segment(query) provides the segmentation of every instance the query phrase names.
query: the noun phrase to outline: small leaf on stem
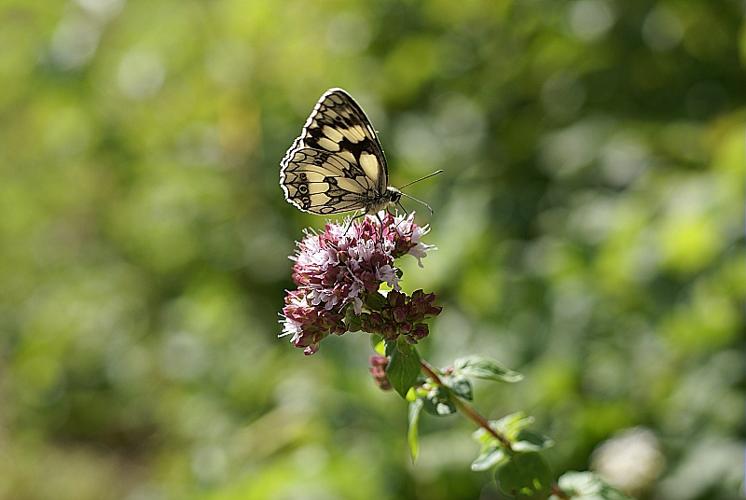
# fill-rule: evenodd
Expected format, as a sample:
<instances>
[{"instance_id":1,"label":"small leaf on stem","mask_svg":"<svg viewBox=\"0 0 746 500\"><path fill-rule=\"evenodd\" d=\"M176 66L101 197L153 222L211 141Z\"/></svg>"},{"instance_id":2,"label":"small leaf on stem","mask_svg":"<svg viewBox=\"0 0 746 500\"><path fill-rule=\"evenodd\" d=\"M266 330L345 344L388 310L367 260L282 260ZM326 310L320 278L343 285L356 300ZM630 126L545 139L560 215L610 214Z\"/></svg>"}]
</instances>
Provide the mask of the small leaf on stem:
<instances>
[{"instance_id":1,"label":"small leaf on stem","mask_svg":"<svg viewBox=\"0 0 746 500\"><path fill-rule=\"evenodd\" d=\"M367 294L365 298L365 302L369 309L373 311L379 311L383 309L387 304L386 297L379 292Z\"/></svg>"},{"instance_id":2,"label":"small leaf on stem","mask_svg":"<svg viewBox=\"0 0 746 500\"><path fill-rule=\"evenodd\" d=\"M507 456L503 449L498 446L492 445L493 446L488 446L483 449L480 454L471 464L471 470L476 471L483 471L491 468L506 459L507 459Z\"/></svg>"},{"instance_id":3,"label":"small leaf on stem","mask_svg":"<svg viewBox=\"0 0 746 500\"><path fill-rule=\"evenodd\" d=\"M371 345L376 352L381 355L385 354L384 348L385 344L383 337L377 334L371 334L370 339Z\"/></svg>"},{"instance_id":4,"label":"small leaf on stem","mask_svg":"<svg viewBox=\"0 0 746 500\"><path fill-rule=\"evenodd\" d=\"M504 462L499 465L495 472L495 478L501 492L513 498L526 500L531 499L546 499L551 491L552 479L552 474L545 460L536 452L515 453Z\"/></svg>"},{"instance_id":5,"label":"small leaf on stem","mask_svg":"<svg viewBox=\"0 0 746 500\"><path fill-rule=\"evenodd\" d=\"M412 346L403 342L386 342L386 354L389 354L390 344L395 344L391 350L390 356L391 356L386 372L388 378L393 388L404 398L409 390L415 383L420 372L420 359L416 349Z\"/></svg>"},{"instance_id":6,"label":"small leaf on stem","mask_svg":"<svg viewBox=\"0 0 746 500\"><path fill-rule=\"evenodd\" d=\"M450 389L453 393L462 398L471 401L473 398L473 392L471 383L465 376L443 376L441 379L444 385Z\"/></svg>"},{"instance_id":7,"label":"small leaf on stem","mask_svg":"<svg viewBox=\"0 0 746 500\"><path fill-rule=\"evenodd\" d=\"M397 341L395 340L385 340L384 343L384 352L383 354L387 356L391 356L396 349L397 347Z\"/></svg>"},{"instance_id":8,"label":"small leaf on stem","mask_svg":"<svg viewBox=\"0 0 746 500\"><path fill-rule=\"evenodd\" d=\"M451 393L439 386L429 391L424 400L424 408L426 412L435 416L445 416L453 414L457 412L457 408L451 400Z\"/></svg>"},{"instance_id":9,"label":"small leaf on stem","mask_svg":"<svg viewBox=\"0 0 746 500\"><path fill-rule=\"evenodd\" d=\"M411 458L413 463L416 461L419 453L418 430L418 423L423 405L423 401L420 399L416 399L409 404L408 424L408 443L409 445Z\"/></svg>"},{"instance_id":10,"label":"small leaf on stem","mask_svg":"<svg viewBox=\"0 0 746 500\"><path fill-rule=\"evenodd\" d=\"M495 429L503 434L512 442L516 441L521 432L534 422L533 417L525 415L525 412L516 412L505 416L496 421L491 421L490 423Z\"/></svg>"},{"instance_id":11,"label":"small leaf on stem","mask_svg":"<svg viewBox=\"0 0 746 500\"><path fill-rule=\"evenodd\" d=\"M524 376L519 373L504 367L495 361L481 356L474 355L457 359L454 363L454 373L460 374L468 377L472 377L489 380L513 383L522 380Z\"/></svg>"},{"instance_id":12,"label":"small leaf on stem","mask_svg":"<svg viewBox=\"0 0 746 500\"><path fill-rule=\"evenodd\" d=\"M514 442L512 444L513 450L520 452L531 451L539 451L543 449L549 448L554 445L554 441L548 437L525 429L518 432Z\"/></svg>"},{"instance_id":13,"label":"small leaf on stem","mask_svg":"<svg viewBox=\"0 0 746 500\"><path fill-rule=\"evenodd\" d=\"M362 330L361 316L355 314L353 307L347 306L344 321L346 327L349 332L357 332Z\"/></svg>"}]
</instances>

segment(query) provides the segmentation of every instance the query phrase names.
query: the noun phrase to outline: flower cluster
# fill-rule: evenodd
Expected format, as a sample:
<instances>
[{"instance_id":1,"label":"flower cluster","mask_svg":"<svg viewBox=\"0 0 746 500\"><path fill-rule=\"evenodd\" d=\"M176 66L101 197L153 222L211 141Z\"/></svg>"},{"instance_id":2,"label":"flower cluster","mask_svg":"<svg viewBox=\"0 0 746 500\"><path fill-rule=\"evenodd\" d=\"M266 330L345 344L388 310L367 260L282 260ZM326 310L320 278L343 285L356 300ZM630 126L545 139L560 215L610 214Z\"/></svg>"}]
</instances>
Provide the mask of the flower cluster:
<instances>
[{"instance_id":1,"label":"flower cluster","mask_svg":"<svg viewBox=\"0 0 746 500\"><path fill-rule=\"evenodd\" d=\"M403 334L410 343L415 343L429 334L429 329L424 320L437 315L441 312L442 308L435 305L435 293L426 294L421 290L417 290L409 297L399 291L392 290L387 295L383 304L376 310L361 315L361 321L362 331L375 332L387 339L394 339Z\"/></svg>"},{"instance_id":2,"label":"flower cluster","mask_svg":"<svg viewBox=\"0 0 746 500\"><path fill-rule=\"evenodd\" d=\"M344 322L347 306L351 307L355 315L361 316L368 297L377 293L383 282L392 288L396 301L383 311L374 311L367 307L368 328L384 328L387 338L398 332L410 335L412 341L427 335L427 328L422 321L426 316L432 316L434 296L425 304L420 296L401 303L399 281L402 272L393 264L395 259L408 254L418 259L419 264L433 246L421 242L421 238L430 230L427 226L421 227L414 222L414 213L404 217L386 213L375 216L365 216L362 220L343 224L327 223L322 233L306 232L305 238L297 244L297 252L290 258L295 261L292 277L297 289L287 293L283 310L283 335L292 335L291 342L308 354L316 353L320 341L329 334L342 334L348 329ZM383 334L383 329L364 329L370 332ZM386 320L395 320L396 325L389 325Z\"/></svg>"}]
</instances>

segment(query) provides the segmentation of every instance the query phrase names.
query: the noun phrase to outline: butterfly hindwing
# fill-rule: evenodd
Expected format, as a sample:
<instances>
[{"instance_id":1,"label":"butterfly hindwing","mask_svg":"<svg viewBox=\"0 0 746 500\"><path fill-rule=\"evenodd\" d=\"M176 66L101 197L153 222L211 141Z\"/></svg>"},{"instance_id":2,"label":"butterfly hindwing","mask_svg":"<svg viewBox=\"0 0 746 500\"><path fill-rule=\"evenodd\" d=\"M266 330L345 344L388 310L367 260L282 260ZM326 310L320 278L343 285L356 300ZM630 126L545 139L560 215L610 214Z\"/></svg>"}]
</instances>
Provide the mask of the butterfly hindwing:
<instances>
[{"instance_id":1,"label":"butterfly hindwing","mask_svg":"<svg viewBox=\"0 0 746 500\"><path fill-rule=\"evenodd\" d=\"M281 169L281 183L287 200L301 210L322 215L364 209L369 205L372 195L375 199L376 186L365 174L363 170L338 154L319 149L309 148L300 148L288 153Z\"/></svg>"},{"instance_id":2,"label":"butterfly hindwing","mask_svg":"<svg viewBox=\"0 0 746 500\"><path fill-rule=\"evenodd\" d=\"M362 109L347 92L341 89L330 89L321 96L305 124L302 133L295 141L282 160L281 176L283 185L293 162L299 163L295 156L297 152L308 148L329 153L325 159L332 158L331 164L345 164L338 176L339 188L354 193L363 190L360 194L368 201L379 199L386 192L388 175L385 157L374 128ZM324 213L333 213L356 209L337 205L333 211ZM351 183L342 180L350 177L356 179ZM287 187L286 193L294 189ZM317 195L318 201L323 198ZM313 160L319 160L317 155ZM339 167L331 166L333 170Z\"/></svg>"}]
</instances>

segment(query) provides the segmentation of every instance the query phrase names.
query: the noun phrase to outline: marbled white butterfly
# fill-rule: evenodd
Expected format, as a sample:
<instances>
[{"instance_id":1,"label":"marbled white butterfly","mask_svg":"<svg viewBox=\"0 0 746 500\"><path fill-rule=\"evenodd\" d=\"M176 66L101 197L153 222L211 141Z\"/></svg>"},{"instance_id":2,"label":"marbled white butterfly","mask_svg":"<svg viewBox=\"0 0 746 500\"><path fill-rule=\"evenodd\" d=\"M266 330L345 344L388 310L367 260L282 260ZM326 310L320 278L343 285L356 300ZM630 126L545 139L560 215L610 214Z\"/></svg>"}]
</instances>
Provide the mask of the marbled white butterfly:
<instances>
[{"instance_id":1,"label":"marbled white butterfly","mask_svg":"<svg viewBox=\"0 0 746 500\"><path fill-rule=\"evenodd\" d=\"M394 203L401 207L400 200L402 195L424 204L432 211L428 205L388 185L388 172L385 156L372 124L356 101L344 89L334 88L328 90L322 95L309 116L300 135L289 148L281 162L280 184L288 201L302 211L322 215L361 210L372 215ZM442 172L438 171L422 178L423 179Z\"/></svg>"}]
</instances>

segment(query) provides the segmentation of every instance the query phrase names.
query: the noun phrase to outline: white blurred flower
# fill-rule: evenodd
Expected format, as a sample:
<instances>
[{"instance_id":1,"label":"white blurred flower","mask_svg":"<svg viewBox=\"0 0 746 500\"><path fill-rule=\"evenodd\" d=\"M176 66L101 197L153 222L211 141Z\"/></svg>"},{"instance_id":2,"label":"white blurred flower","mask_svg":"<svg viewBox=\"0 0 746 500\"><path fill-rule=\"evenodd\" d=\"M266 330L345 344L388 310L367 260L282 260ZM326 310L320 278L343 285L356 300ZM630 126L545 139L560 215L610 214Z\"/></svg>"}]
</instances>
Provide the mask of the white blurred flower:
<instances>
[{"instance_id":1,"label":"white blurred flower","mask_svg":"<svg viewBox=\"0 0 746 500\"><path fill-rule=\"evenodd\" d=\"M570 28L573 34L580 39L587 42L591 42L602 38L612 27L615 21L615 14L612 3L606 0L578 0L569 5L568 14Z\"/></svg>"},{"instance_id":2,"label":"white blurred flower","mask_svg":"<svg viewBox=\"0 0 746 500\"><path fill-rule=\"evenodd\" d=\"M132 49L123 56L118 68L117 80L120 91L129 98L135 100L141 100L151 97L157 93L163 85L166 74L166 69L159 55L151 51Z\"/></svg>"},{"instance_id":3,"label":"white blurred flower","mask_svg":"<svg viewBox=\"0 0 746 500\"><path fill-rule=\"evenodd\" d=\"M603 443L592 454L592 468L611 485L631 495L637 495L649 488L659 476L664 467L664 458L661 452L658 440L653 432L643 427L635 427L624 431Z\"/></svg>"},{"instance_id":4,"label":"white blurred flower","mask_svg":"<svg viewBox=\"0 0 746 500\"><path fill-rule=\"evenodd\" d=\"M52 37L50 51L51 59L55 65L64 70L70 70L82 67L92 59L98 46L101 34L101 26L89 16L74 13L63 18L56 28Z\"/></svg>"},{"instance_id":5,"label":"white blurred flower","mask_svg":"<svg viewBox=\"0 0 746 500\"><path fill-rule=\"evenodd\" d=\"M675 12L663 6L656 6L646 17L642 26L642 36L647 45L653 50L657 52L664 52L675 48L682 41L685 29L682 22Z\"/></svg>"}]
</instances>

